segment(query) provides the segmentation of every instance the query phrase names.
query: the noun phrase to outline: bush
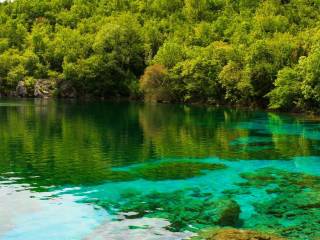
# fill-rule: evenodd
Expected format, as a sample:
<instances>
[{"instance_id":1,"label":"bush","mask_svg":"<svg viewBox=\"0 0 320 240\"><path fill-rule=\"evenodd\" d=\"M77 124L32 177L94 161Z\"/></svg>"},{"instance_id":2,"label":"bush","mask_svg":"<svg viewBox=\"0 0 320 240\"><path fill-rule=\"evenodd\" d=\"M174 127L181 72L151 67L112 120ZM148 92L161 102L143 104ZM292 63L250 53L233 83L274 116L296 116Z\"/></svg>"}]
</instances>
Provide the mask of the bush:
<instances>
[{"instance_id":1,"label":"bush","mask_svg":"<svg viewBox=\"0 0 320 240\"><path fill-rule=\"evenodd\" d=\"M219 75L219 77L221 84L226 91L225 98L228 102L235 103L246 103L252 98L254 94L253 90L253 86L251 85L249 73L248 69L243 69L241 65L235 62L231 61L226 65L225 65Z\"/></svg>"},{"instance_id":2,"label":"bush","mask_svg":"<svg viewBox=\"0 0 320 240\"><path fill-rule=\"evenodd\" d=\"M16 87L19 81L23 81L23 80L27 73L23 66L22 65L18 65L17 67L11 69L8 74L7 79L7 85L11 87Z\"/></svg>"},{"instance_id":3,"label":"bush","mask_svg":"<svg viewBox=\"0 0 320 240\"><path fill-rule=\"evenodd\" d=\"M299 72L295 69L289 68L284 68L283 70L279 71L277 80L275 82L275 89L273 90L267 95L270 99L269 108L274 109L284 109L289 110L297 106L297 102L301 95L301 76Z\"/></svg>"},{"instance_id":4,"label":"bush","mask_svg":"<svg viewBox=\"0 0 320 240\"><path fill-rule=\"evenodd\" d=\"M168 74L167 70L164 66L159 64L157 64L147 67L144 73L140 79L140 89L144 92L146 100L157 101L170 101L172 96L170 88L168 82Z\"/></svg>"},{"instance_id":5,"label":"bush","mask_svg":"<svg viewBox=\"0 0 320 240\"><path fill-rule=\"evenodd\" d=\"M28 96L33 96L34 90L34 88L36 81L33 77L26 77L24 81L25 86L28 94Z\"/></svg>"}]
</instances>

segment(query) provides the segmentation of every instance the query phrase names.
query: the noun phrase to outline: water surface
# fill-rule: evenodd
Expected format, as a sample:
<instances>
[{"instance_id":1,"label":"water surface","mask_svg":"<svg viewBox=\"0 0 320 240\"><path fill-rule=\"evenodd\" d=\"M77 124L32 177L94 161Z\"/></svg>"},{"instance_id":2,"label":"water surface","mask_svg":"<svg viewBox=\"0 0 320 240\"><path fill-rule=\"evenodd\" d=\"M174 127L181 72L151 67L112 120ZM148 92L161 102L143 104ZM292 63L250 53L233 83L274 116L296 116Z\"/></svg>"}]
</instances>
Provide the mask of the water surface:
<instances>
[{"instance_id":1,"label":"water surface","mask_svg":"<svg viewBox=\"0 0 320 240\"><path fill-rule=\"evenodd\" d=\"M118 102L84 102L41 100L0 100L0 239L117 239L126 239L129 233L132 239L188 239L199 231L214 225L268 231L276 229L277 233L289 239L316 239L320 234L320 202L319 198L320 190L320 127L319 119L263 112L177 105L149 104ZM241 212L238 221L216 221L211 211L224 201L232 202L240 206ZM276 204L276 210L269 211Z\"/></svg>"}]
</instances>

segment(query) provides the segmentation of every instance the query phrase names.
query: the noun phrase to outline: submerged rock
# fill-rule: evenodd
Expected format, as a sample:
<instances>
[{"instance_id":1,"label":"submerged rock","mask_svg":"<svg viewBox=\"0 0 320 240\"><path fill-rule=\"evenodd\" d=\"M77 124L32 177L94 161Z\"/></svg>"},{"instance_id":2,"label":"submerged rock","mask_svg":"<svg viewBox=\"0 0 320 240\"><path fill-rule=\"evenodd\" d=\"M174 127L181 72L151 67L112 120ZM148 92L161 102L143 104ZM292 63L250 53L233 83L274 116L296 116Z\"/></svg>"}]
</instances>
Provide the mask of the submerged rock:
<instances>
[{"instance_id":1,"label":"submerged rock","mask_svg":"<svg viewBox=\"0 0 320 240\"><path fill-rule=\"evenodd\" d=\"M221 226L234 226L238 223L239 219L240 211L241 213L240 207L237 203L236 201L228 199L221 199L216 202L216 206L213 210L213 214L216 218L216 223Z\"/></svg>"},{"instance_id":2,"label":"submerged rock","mask_svg":"<svg viewBox=\"0 0 320 240\"><path fill-rule=\"evenodd\" d=\"M265 233L254 231L249 230L245 230L229 228L217 228L209 230L208 230L201 233L200 236L201 239L210 240L285 240L285 239L272 234Z\"/></svg>"}]
</instances>

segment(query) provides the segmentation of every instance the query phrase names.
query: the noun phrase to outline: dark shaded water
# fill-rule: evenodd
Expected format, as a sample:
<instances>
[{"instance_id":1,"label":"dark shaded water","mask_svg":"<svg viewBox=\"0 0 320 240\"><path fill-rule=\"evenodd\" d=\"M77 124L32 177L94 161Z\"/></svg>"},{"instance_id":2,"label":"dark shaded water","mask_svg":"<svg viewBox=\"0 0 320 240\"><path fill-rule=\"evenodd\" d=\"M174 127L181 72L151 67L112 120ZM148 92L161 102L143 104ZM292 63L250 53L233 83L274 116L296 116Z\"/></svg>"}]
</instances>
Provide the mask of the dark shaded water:
<instances>
[{"instance_id":1,"label":"dark shaded water","mask_svg":"<svg viewBox=\"0 0 320 240\"><path fill-rule=\"evenodd\" d=\"M186 239L199 230L215 225L268 231L275 230L281 235L290 239L317 239L320 235L320 177L320 127L319 120L272 113L174 105L162 105L116 102L83 103L79 102L44 100L1 100L0 108L0 239L124 239L129 234L134 239ZM219 207L220 202L237 204L241 210L239 218L218 221L218 213L209 212Z\"/></svg>"}]
</instances>

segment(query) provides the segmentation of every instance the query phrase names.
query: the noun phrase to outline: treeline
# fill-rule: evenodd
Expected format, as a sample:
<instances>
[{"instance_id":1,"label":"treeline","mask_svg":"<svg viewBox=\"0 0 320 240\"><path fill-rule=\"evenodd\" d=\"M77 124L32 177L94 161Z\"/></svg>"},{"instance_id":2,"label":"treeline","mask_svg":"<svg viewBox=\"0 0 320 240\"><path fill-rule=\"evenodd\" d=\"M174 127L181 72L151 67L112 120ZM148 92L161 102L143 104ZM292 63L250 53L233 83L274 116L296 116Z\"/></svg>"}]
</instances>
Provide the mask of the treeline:
<instances>
[{"instance_id":1,"label":"treeline","mask_svg":"<svg viewBox=\"0 0 320 240\"><path fill-rule=\"evenodd\" d=\"M256 105L283 110L315 110L320 108L320 0L139 0L16 0L0 4L0 91L2 95L40 96L48 94L67 97L97 96L101 97L122 96L140 97L144 95L148 99L159 101L201 102L216 104Z\"/></svg>"}]
</instances>

